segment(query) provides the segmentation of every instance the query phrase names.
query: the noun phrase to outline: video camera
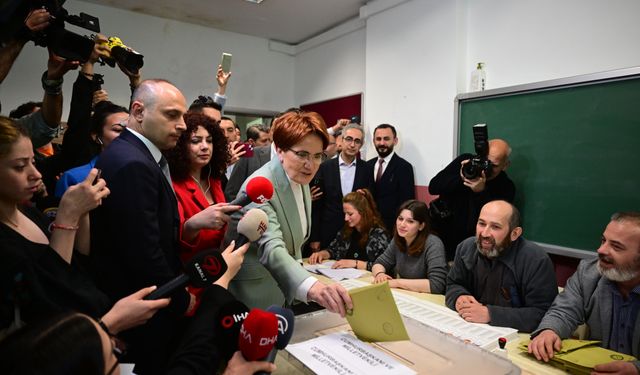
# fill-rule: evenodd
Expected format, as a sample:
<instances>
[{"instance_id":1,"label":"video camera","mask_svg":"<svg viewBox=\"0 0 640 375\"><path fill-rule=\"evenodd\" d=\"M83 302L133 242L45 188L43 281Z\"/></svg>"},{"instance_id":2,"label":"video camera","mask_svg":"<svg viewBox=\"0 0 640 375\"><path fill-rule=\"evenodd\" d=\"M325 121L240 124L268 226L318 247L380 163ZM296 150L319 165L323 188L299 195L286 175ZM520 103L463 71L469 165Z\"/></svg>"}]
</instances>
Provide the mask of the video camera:
<instances>
[{"instance_id":1,"label":"video camera","mask_svg":"<svg viewBox=\"0 0 640 375\"><path fill-rule=\"evenodd\" d=\"M462 173L465 178L472 180L479 178L484 170L486 179L490 177L492 172L492 163L488 159L489 146L488 137L488 130L486 124L475 124L472 129L474 138L474 143L476 155L471 158L462 168Z\"/></svg>"},{"instance_id":2,"label":"video camera","mask_svg":"<svg viewBox=\"0 0 640 375\"><path fill-rule=\"evenodd\" d=\"M48 47L57 55L69 60L77 60L81 62L87 61L93 51L94 45L94 41L88 38L65 29L65 22L97 33L101 32L98 18L84 13L77 15L70 15L67 10L62 7L64 0L60 1L52 0L46 0L39 3L40 6L46 8L51 15L50 24L47 28L35 34L33 38L36 45ZM34 5L39 2L33 2Z\"/></svg>"},{"instance_id":3,"label":"video camera","mask_svg":"<svg viewBox=\"0 0 640 375\"><path fill-rule=\"evenodd\" d=\"M136 74L145 62L143 60L144 56L131 48L126 46L119 37L108 37L108 46L111 52L109 57L100 57L100 63L109 65L111 67L115 67L116 63L117 62L130 72Z\"/></svg>"}]
</instances>

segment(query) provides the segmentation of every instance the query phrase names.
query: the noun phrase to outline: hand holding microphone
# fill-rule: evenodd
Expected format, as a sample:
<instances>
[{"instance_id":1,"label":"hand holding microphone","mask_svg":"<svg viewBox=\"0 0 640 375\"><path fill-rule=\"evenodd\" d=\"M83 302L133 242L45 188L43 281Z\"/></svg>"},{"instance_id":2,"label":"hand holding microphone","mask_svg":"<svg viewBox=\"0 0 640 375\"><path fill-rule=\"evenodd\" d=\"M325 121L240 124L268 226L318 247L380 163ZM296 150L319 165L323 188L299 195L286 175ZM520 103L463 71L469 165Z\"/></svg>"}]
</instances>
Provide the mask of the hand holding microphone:
<instances>
[{"instance_id":1,"label":"hand holding microphone","mask_svg":"<svg viewBox=\"0 0 640 375\"><path fill-rule=\"evenodd\" d=\"M195 287L202 288L210 285L221 277L227 270L227 265L221 253L216 250L203 251L195 255L185 266L185 273L164 284L144 298L146 300L153 300L168 297L177 290L184 287L189 284Z\"/></svg>"}]
</instances>

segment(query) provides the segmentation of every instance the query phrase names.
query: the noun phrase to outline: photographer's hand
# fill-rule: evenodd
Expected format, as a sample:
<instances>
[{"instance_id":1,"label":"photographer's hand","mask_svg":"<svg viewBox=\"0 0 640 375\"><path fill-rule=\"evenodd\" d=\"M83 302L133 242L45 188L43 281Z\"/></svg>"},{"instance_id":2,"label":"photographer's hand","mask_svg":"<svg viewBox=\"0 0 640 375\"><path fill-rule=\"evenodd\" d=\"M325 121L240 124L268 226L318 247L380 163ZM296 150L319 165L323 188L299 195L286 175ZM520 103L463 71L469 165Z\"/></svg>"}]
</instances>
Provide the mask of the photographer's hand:
<instances>
[{"instance_id":1,"label":"photographer's hand","mask_svg":"<svg viewBox=\"0 0 640 375\"><path fill-rule=\"evenodd\" d=\"M481 176L475 179L471 180L465 178L462 172L463 167L467 163L471 160L466 160L461 162L460 175L464 185L470 188L474 193L478 193L484 191L486 186L486 176L484 171L481 172Z\"/></svg>"},{"instance_id":2,"label":"photographer's hand","mask_svg":"<svg viewBox=\"0 0 640 375\"><path fill-rule=\"evenodd\" d=\"M25 25L31 32L35 32L40 31L44 29L49 26L50 14L47 10L43 8L38 8L40 9L35 9L31 11L25 20Z\"/></svg>"}]
</instances>

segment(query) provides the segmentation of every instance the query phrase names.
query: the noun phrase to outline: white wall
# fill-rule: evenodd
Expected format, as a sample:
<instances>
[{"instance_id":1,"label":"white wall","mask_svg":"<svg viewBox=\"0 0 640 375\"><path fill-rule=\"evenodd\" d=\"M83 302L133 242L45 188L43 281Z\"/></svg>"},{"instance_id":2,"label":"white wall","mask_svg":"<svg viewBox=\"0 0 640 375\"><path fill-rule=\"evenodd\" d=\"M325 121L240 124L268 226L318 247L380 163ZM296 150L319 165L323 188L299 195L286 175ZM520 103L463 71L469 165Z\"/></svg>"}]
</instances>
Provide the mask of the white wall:
<instances>
[{"instance_id":1,"label":"white wall","mask_svg":"<svg viewBox=\"0 0 640 375\"><path fill-rule=\"evenodd\" d=\"M199 94L213 95L216 89L215 72L222 52L233 53L232 74L227 93L229 99L227 107L277 111L294 106L294 57L282 53L269 51L268 40L140 14L73 0L65 2L65 7L72 14L83 12L96 16L100 19L102 32L109 36L119 36L128 45L142 53L145 57L143 76L149 78L164 78L173 82L183 91L189 103ZM29 43L20 55L6 79L0 87L0 97L4 114L28 99L42 99L40 76L46 68L46 50ZM129 96L128 81L119 70L96 65L96 71L105 75L105 87L114 102L127 105ZM63 119L67 117L72 84L78 73L72 72L65 77L64 91L66 99Z\"/></svg>"}]
</instances>

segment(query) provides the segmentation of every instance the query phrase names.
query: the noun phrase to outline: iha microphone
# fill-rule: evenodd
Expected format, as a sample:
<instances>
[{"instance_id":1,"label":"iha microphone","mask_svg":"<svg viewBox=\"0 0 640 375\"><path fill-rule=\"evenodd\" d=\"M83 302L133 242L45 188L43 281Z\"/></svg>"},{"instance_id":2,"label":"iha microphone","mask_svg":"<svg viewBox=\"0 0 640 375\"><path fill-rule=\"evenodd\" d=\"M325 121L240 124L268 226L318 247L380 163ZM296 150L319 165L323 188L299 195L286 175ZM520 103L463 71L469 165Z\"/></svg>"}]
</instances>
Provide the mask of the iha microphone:
<instances>
[{"instance_id":1,"label":"iha microphone","mask_svg":"<svg viewBox=\"0 0 640 375\"><path fill-rule=\"evenodd\" d=\"M248 242L253 242L258 240L263 235L267 228L268 222L268 218L266 213L260 209L256 208L252 208L246 212L244 216L239 221L237 227L238 237L236 240L235 247L237 248Z\"/></svg>"},{"instance_id":2,"label":"iha microphone","mask_svg":"<svg viewBox=\"0 0 640 375\"><path fill-rule=\"evenodd\" d=\"M238 339L238 346L244 358L248 361L253 361L260 360L266 357L273 348L276 343L278 336L278 319L273 313L254 308L252 309L244 320L241 326Z\"/></svg>"},{"instance_id":3,"label":"iha microphone","mask_svg":"<svg viewBox=\"0 0 640 375\"><path fill-rule=\"evenodd\" d=\"M235 205L245 206L252 202L258 203L260 204L268 202L271 198L274 190L273 185L270 180L262 176L257 176L248 181L245 190L240 192L237 197L233 201L228 204Z\"/></svg>"},{"instance_id":4,"label":"iha microphone","mask_svg":"<svg viewBox=\"0 0 640 375\"><path fill-rule=\"evenodd\" d=\"M230 359L238 349L239 336L240 328L244 320L249 315L249 308L240 301L235 300L229 302L220 308L216 321L216 327L215 331L221 345L219 345L219 350L224 359Z\"/></svg>"},{"instance_id":5,"label":"iha microphone","mask_svg":"<svg viewBox=\"0 0 640 375\"><path fill-rule=\"evenodd\" d=\"M266 310L274 314L275 314L278 320L278 335L275 346L269 353L264 360L269 362L274 363L278 350L282 350L287 346L291 339L294 329L295 316L291 310L276 305L272 305ZM270 373L264 371L259 371L253 375L266 375Z\"/></svg>"},{"instance_id":6,"label":"iha microphone","mask_svg":"<svg viewBox=\"0 0 640 375\"><path fill-rule=\"evenodd\" d=\"M177 290L184 287L188 284L197 287L202 288L210 285L221 277L227 271L227 265L220 252L213 250L208 250L197 253L185 266L184 269L185 273L177 277L158 288L144 298L146 300L154 300L164 298L172 294Z\"/></svg>"}]
</instances>

